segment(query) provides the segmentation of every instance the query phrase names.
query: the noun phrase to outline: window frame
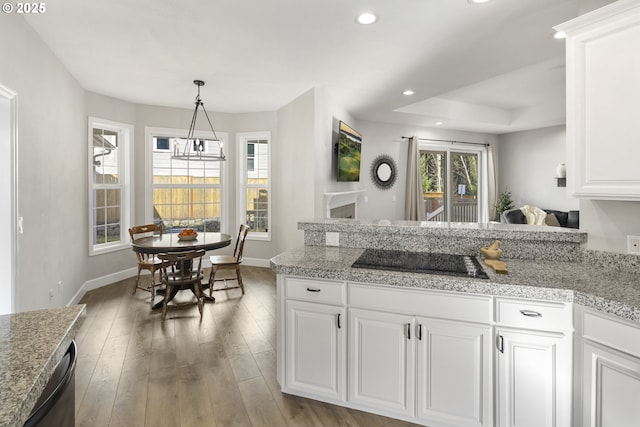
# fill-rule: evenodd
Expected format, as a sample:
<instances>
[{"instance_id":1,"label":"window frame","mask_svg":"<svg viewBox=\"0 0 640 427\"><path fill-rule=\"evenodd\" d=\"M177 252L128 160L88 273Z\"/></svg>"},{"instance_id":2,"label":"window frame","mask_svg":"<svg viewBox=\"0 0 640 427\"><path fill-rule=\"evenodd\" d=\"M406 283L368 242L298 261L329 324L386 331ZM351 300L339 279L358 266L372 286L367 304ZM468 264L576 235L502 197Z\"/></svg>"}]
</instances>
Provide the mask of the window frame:
<instances>
[{"instance_id":1,"label":"window frame","mask_svg":"<svg viewBox=\"0 0 640 427\"><path fill-rule=\"evenodd\" d=\"M133 155L132 151L134 130L134 125L88 116L88 175L87 179L88 183L89 203L88 202L89 256L93 256L130 248L128 230L132 223L133 189L131 183L131 168ZM95 222L94 213L95 206L94 191L100 188L120 189L120 238L118 242L108 242L97 244L93 243ZM95 184L93 178L94 168L93 133L94 128L107 130L118 133L118 184Z\"/></svg>"},{"instance_id":2,"label":"window frame","mask_svg":"<svg viewBox=\"0 0 640 427\"><path fill-rule=\"evenodd\" d=\"M488 190L488 147L484 144L465 143L455 142L435 142L419 141L419 153L426 151L441 151L446 153L447 163L446 171L447 189L449 189L452 180L451 163L451 153L466 153L478 155L478 223L486 223L489 221ZM451 191L445 191L445 206L447 207L446 222L451 224Z\"/></svg>"},{"instance_id":3,"label":"window frame","mask_svg":"<svg viewBox=\"0 0 640 427\"><path fill-rule=\"evenodd\" d=\"M184 129L153 127L145 127L145 193L144 219L146 223L154 223L153 210L153 153L156 148L153 141L153 137L186 138L189 129ZM229 207L228 198L229 190L228 167L229 157L227 154L227 160L222 162L220 175L222 182L220 186L221 194L221 205L220 232L229 234ZM192 137L213 140L214 136L212 132L202 131L195 130ZM228 147L228 133L216 131L217 138L224 144L224 147ZM231 151L227 149L225 152Z\"/></svg>"},{"instance_id":4,"label":"window frame","mask_svg":"<svg viewBox=\"0 0 640 427\"><path fill-rule=\"evenodd\" d=\"M237 214L237 218L239 225L246 222L247 209L246 192L248 188L258 187L258 185L252 185L247 183L248 166L248 152L247 148L249 143L256 140L267 140L267 160L268 166L267 187L268 195L267 218L267 232L259 232L250 230L246 239L262 241L271 241L272 221L272 206L273 202L272 191L272 163L271 148L272 140L270 131L257 131L255 132L242 132L236 134L236 139L238 150L238 166L237 164L238 175L237 186L238 184ZM254 160L256 155L254 150Z\"/></svg>"}]
</instances>

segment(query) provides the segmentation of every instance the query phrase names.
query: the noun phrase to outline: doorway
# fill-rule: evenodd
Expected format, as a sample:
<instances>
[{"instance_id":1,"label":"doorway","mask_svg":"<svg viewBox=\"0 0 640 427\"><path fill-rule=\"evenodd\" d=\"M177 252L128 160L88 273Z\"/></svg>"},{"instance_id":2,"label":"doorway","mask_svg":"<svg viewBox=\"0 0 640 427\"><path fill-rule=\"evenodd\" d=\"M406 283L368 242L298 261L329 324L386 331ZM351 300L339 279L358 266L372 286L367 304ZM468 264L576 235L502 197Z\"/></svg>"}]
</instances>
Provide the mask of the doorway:
<instances>
[{"instance_id":1,"label":"doorway","mask_svg":"<svg viewBox=\"0 0 640 427\"><path fill-rule=\"evenodd\" d=\"M15 313L15 288L17 265L17 157L17 147L16 143L17 127L16 106L17 98L14 92L0 84L0 153L4 153L0 157L0 229L8 232L9 239L0 239L0 296L0 314Z\"/></svg>"},{"instance_id":2,"label":"doorway","mask_svg":"<svg viewBox=\"0 0 640 427\"><path fill-rule=\"evenodd\" d=\"M420 150L420 167L425 208L425 217L426 221L445 222L484 222L488 216L488 210L486 206L483 181L486 169L484 165L484 154L487 150L482 146L464 146L460 143L456 144L429 144L421 143Z\"/></svg>"}]
</instances>

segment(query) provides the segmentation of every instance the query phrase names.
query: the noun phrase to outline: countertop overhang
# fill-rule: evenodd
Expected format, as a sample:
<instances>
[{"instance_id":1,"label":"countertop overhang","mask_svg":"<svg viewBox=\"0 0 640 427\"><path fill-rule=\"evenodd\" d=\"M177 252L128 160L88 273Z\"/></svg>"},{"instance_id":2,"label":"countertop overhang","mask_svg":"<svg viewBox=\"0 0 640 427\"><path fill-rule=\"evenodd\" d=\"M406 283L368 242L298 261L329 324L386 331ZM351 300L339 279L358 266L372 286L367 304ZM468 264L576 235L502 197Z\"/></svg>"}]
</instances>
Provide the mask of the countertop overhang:
<instances>
[{"instance_id":1,"label":"countertop overhang","mask_svg":"<svg viewBox=\"0 0 640 427\"><path fill-rule=\"evenodd\" d=\"M272 269L277 273L323 279L458 292L576 303L635 322L640 323L640 282L634 273L603 268L579 262L565 262L511 259L505 259L510 273L504 275L495 273L480 260L489 276L489 280L415 273L363 269L350 267L364 250L357 248L318 246L304 246L283 253L271 259Z\"/></svg>"},{"instance_id":2,"label":"countertop overhang","mask_svg":"<svg viewBox=\"0 0 640 427\"><path fill-rule=\"evenodd\" d=\"M494 223L466 223L395 220L367 220L330 218L329 219L298 221L298 229L306 231L317 232L329 231L361 234L366 233L423 236L445 236L449 238L465 238L488 239L499 237L506 239L524 239L530 241L585 243L587 239L587 233L576 229L560 227Z\"/></svg>"},{"instance_id":3,"label":"countertop overhang","mask_svg":"<svg viewBox=\"0 0 640 427\"><path fill-rule=\"evenodd\" d=\"M35 404L57 365L63 357L82 324L86 315L85 305L74 306L18 313L0 316L0 426L21 427L28 418Z\"/></svg>"}]
</instances>

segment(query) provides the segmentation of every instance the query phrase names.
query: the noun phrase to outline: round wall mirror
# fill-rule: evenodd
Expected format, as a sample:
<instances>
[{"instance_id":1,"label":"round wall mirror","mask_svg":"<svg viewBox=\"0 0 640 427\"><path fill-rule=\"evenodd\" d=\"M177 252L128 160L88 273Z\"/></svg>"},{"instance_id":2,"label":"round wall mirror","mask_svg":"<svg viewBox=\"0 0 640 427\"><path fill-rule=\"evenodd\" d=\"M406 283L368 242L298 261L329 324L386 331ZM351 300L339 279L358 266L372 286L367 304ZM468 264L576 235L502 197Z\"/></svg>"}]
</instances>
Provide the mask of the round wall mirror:
<instances>
[{"instance_id":1,"label":"round wall mirror","mask_svg":"<svg viewBox=\"0 0 640 427\"><path fill-rule=\"evenodd\" d=\"M381 155L374 159L371 168L371 176L372 180L377 187L384 190L391 188L394 184L396 179L396 170L397 168L394 160L389 155Z\"/></svg>"}]
</instances>

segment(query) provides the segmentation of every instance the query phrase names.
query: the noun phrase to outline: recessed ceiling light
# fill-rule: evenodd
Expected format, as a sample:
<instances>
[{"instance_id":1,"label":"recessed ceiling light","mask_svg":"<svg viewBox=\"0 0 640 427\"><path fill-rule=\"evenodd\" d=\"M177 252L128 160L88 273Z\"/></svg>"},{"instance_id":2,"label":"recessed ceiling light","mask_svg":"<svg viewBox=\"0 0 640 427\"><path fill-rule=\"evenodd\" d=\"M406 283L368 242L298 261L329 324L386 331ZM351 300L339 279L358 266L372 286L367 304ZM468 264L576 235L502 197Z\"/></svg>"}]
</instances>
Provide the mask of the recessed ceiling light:
<instances>
[{"instance_id":1,"label":"recessed ceiling light","mask_svg":"<svg viewBox=\"0 0 640 427\"><path fill-rule=\"evenodd\" d=\"M435 122L435 125L439 126L443 124L443 122L441 121L437 121L439 122Z\"/></svg>"},{"instance_id":2,"label":"recessed ceiling light","mask_svg":"<svg viewBox=\"0 0 640 427\"><path fill-rule=\"evenodd\" d=\"M412 90L406 90L401 93L406 96L414 95L416 93Z\"/></svg>"},{"instance_id":3,"label":"recessed ceiling light","mask_svg":"<svg viewBox=\"0 0 640 427\"><path fill-rule=\"evenodd\" d=\"M359 15L356 19L357 22L361 24L366 25L372 24L377 21L377 17L373 13L367 12Z\"/></svg>"},{"instance_id":4,"label":"recessed ceiling light","mask_svg":"<svg viewBox=\"0 0 640 427\"><path fill-rule=\"evenodd\" d=\"M469 3L475 4L479 4L488 2L490 0L468 0Z\"/></svg>"},{"instance_id":5,"label":"recessed ceiling light","mask_svg":"<svg viewBox=\"0 0 640 427\"><path fill-rule=\"evenodd\" d=\"M554 38L557 39L565 39L567 34L561 31L557 31L556 33L555 31Z\"/></svg>"}]
</instances>

